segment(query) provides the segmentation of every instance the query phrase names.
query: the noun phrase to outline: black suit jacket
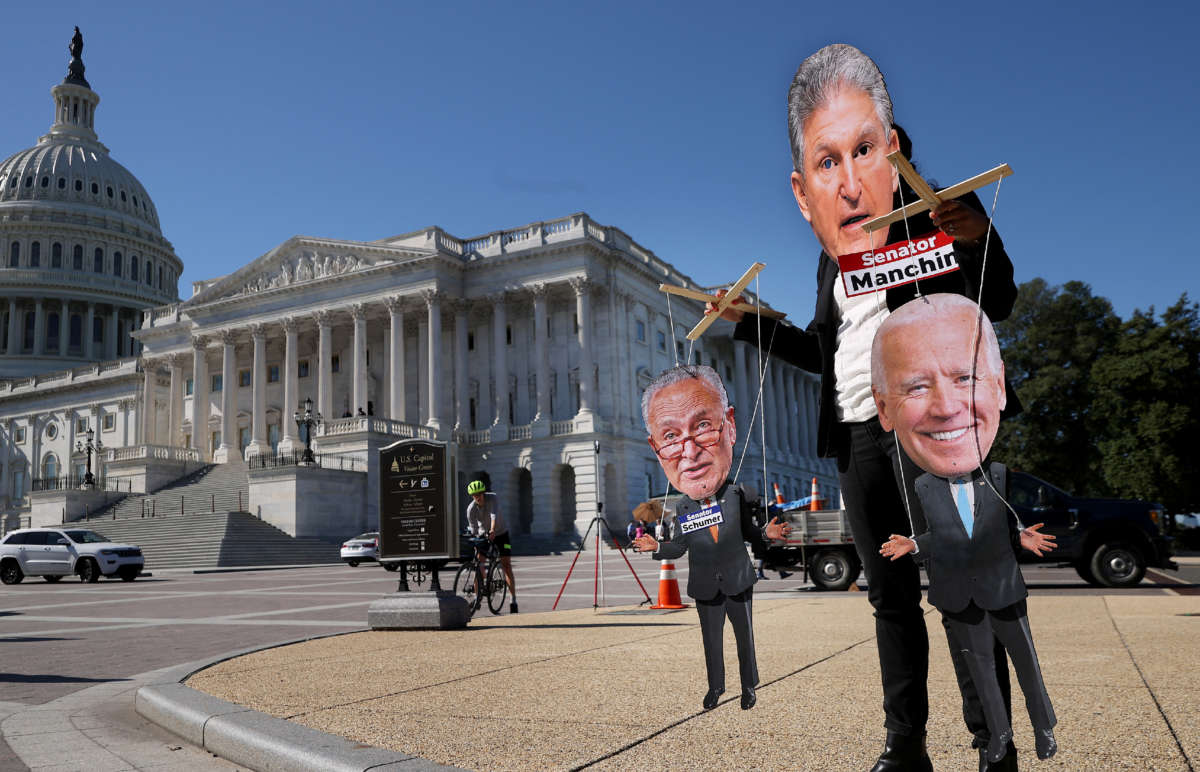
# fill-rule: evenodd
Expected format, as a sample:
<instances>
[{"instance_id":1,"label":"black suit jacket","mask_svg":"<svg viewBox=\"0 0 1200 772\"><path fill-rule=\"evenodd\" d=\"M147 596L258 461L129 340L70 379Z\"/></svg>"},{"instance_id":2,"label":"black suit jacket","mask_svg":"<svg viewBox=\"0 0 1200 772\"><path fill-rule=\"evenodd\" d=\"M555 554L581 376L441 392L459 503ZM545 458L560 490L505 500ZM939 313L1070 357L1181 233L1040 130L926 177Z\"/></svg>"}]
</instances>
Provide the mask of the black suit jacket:
<instances>
[{"instance_id":1,"label":"black suit jacket","mask_svg":"<svg viewBox=\"0 0 1200 772\"><path fill-rule=\"evenodd\" d=\"M823 251L819 257L816 304L813 319L805 330L764 317L761 321L763 343L770 344L770 353L795 366L821 375L817 446L820 455L834 458L849 434L837 420L834 357L836 348L837 312L833 289L840 273L837 263ZM960 270L919 281L922 294L951 293L965 296L979 303L993 323L1008 319L1017 295L1012 264L997 233L992 228L987 249L986 277L983 273L983 240L975 247L956 242L954 250ZM754 314L748 312L735 328L734 338L759 345L758 330L760 322ZM893 311L916 296L916 285L911 283L885 290L888 309ZM914 238L935 228L927 212L909 217L909 230ZM1008 385L1006 407L1002 417L1017 415L1021 409L1015 391ZM890 227L887 244L907 239L904 224L901 220ZM974 192L957 200L981 212L985 211ZM985 294L980 298L981 282ZM894 205L899 206L898 195Z\"/></svg>"},{"instance_id":2,"label":"black suit jacket","mask_svg":"<svg viewBox=\"0 0 1200 772\"><path fill-rule=\"evenodd\" d=\"M735 595L751 587L758 579L745 548L745 541L761 546L762 534L751 522L742 487L727 481L712 497L720 502L724 521L719 525L718 540L714 542L708 528L704 527L687 534L683 534L678 524L680 516L701 510L701 504L683 495L677 505L675 535L670 542L663 542L652 556L655 560L674 560L689 552L689 574L686 593L696 600L711 600L720 592L726 595Z\"/></svg>"},{"instance_id":3,"label":"black suit jacket","mask_svg":"<svg viewBox=\"0 0 1200 772\"><path fill-rule=\"evenodd\" d=\"M1024 599L1027 591L1018 567L1015 550L1019 548L1019 537L1014 520L1004 504L978 474L973 478L974 501L972 534L968 536L946 479L927 473L916 479L915 487L925 515L928 531L914 537L919 551L913 556L926 564L929 580L928 601L941 611L960 612L972 602L985 610L998 610ZM995 489L1006 492L1007 474L1004 464L992 463L985 467Z\"/></svg>"}]
</instances>

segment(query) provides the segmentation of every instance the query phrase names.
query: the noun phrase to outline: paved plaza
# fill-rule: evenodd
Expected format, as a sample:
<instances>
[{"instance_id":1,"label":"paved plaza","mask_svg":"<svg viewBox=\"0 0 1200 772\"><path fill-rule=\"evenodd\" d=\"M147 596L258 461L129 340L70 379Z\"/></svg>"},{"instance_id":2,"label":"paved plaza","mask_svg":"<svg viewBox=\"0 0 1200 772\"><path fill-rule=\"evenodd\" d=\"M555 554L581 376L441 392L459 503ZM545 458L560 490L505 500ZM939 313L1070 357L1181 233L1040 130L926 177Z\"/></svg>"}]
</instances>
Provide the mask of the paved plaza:
<instances>
[{"instance_id":1,"label":"paved plaza","mask_svg":"<svg viewBox=\"0 0 1200 772\"><path fill-rule=\"evenodd\" d=\"M762 685L758 707L746 713L737 709L735 689L715 712L702 715L703 671L695 613L633 614L641 594L618 553L604 552L602 609L592 610L596 571L591 552L583 552L556 612L548 614L574 554L516 558L521 615L481 613L465 631L354 633L248 655L205 670L188 683L220 697L368 744L466 768L668 768L729 766L768 768L866 769L882 737L873 627L864 592L817 593L794 577L757 584L755 612ZM397 577L372 566L337 566L206 574L162 573L131 583L26 582L0 590L1 769L242 769L152 725L132 711L136 688L187 662L199 667L230 652L290 640L362 630L369 602L395 589ZM1027 568L1032 625L1060 722L1061 757L1030 769L1192 769L1200 755L1193 648L1200 623L1193 558L1185 558L1184 572L1149 576L1141 588L1117 593L1088 588L1069 569ZM968 759L941 625L931 610L932 669L930 743L939 769L961 769ZM644 556L630 556L648 592L656 594L658 566ZM1025 751L1032 747L1027 720L1017 707L1018 745Z\"/></svg>"}]
</instances>

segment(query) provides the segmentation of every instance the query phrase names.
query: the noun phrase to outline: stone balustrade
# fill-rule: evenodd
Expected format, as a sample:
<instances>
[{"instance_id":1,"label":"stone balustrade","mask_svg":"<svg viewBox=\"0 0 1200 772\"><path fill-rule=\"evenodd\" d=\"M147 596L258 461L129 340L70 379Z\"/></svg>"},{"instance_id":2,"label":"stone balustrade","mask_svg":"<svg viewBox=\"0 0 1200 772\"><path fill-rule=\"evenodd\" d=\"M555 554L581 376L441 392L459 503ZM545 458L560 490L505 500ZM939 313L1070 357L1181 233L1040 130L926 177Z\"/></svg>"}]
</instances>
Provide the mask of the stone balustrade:
<instances>
[{"instance_id":1,"label":"stone balustrade","mask_svg":"<svg viewBox=\"0 0 1200 772\"><path fill-rule=\"evenodd\" d=\"M109 448L107 452L106 461L110 463L124 461L147 459L152 460L192 462L201 462L199 450L195 448L158 445L139 445L119 448Z\"/></svg>"},{"instance_id":2,"label":"stone balustrade","mask_svg":"<svg viewBox=\"0 0 1200 772\"><path fill-rule=\"evenodd\" d=\"M319 426L315 437L330 437L349 434L370 432L408 438L437 439L437 433L432 427L412 424L371 416L357 416L323 421Z\"/></svg>"}]
</instances>

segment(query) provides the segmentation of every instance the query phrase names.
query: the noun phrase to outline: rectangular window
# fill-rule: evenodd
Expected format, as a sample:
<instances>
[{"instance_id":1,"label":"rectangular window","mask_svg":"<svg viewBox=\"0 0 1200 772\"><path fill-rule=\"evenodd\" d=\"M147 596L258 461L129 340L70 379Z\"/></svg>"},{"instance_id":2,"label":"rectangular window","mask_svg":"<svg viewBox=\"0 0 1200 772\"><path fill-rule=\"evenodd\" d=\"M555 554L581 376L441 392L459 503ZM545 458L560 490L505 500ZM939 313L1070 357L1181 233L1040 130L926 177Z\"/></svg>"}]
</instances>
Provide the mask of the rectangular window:
<instances>
[{"instance_id":1,"label":"rectangular window","mask_svg":"<svg viewBox=\"0 0 1200 772\"><path fill-rule=\"evenodd\" d=\"M340 357L337 355L333 355L331 358L331 370L334 374L340 372Z\"/></svg>"},{"instance_id":2,"label":"rectangular window","mask_svg":"<svg viewBox=\"0 0 1200 772\"><path fill-rule=\"evenodd\" d=\"M186 378L184 389L184 395L189 396L193 395L194 385L193 378Z\"/></svg>"},{"instance_id":3,"label":"rectangular window","mask_svg":"<svg viewBox=\"0 0 1200 772\"><path fill-rule=\"evenodd\" d=\"M12 494L14 502L23 502L25 495L25 470L21 468L13 471L13 489Z\"/></svg>"},{"instance_id":4,"label":"rectangular window","mask_svg":"<svg viewBox=\"0 0 1200 772\"><path fill-rule=\"evenodd\" d=\"M243 456L251 440L251 430L247 427L239 428L239 449Z\"/></svg>"},{"instance_id":5,"label":"rectangular window","mask_svg":"<svg viewBox=\"0 0 1200 772\"><path fill-rule=\"evenodd\" d=\"M211 376L210 394L222 391L223 387L223 376L220 374L215 374Z\"/></svg>"},{"instance_id":6,"label":"rectangular window","mask_svg":"<svg viewBox=\"0 0 1200 772\"><path fill-rule=\"evenodd\" d=\"M702 365L701 359L701 355L699 351L694 351L693 354L694 365ZM682 350L682 342L679 345Z\"/></svg>"},{"instance_id":7,"label":"rectangular window","mask_svg":"<svg viewBox=\"0 0 1200 772\"><path fill-rule=\"evenodd\" d=\"M250 387L252 384L252 370L241 370L239 373L239 387Z\"/></svg>"},{"instance_id":8,"label":"rectangular window","mask_svg":"<svg viewBox=\"0 0 1200 772\"><path fill-rule=\"evenodd\" d=\"M89 423L87 417L77 418L76 423L76 433L81 434L86 433L89 427Z\"/></svg>"},{"instance_id":9,"label":"rectangular window","mask_svg":"<svg viewBox=\"0 0 1200 772\"><path fill-rule=\"evenodd\" d=\"M297 367L298 372L297 374L299 378L306 378L309 374L309 360L299 360Z\"/></svg>"},{"instance_id":10,"label":"rectangular window","mask_svg":"<svg viewBox=\"0 0 1200 772\"><path fill-rule=\"evenodd\" d=\"M103 431L115 431L115 414L111 413L106 413L103 417L102 421Z\"/></svg>"},{"instance_id":11,"label":"rectangular window","mask_svg":"<svg viewBox=\"0 0 1200 772\"><path fill-rule=\"evenodd\" d=\"M192 437L191 434L185 434L183 440L183 446L190 448L192 444L191 441Z\"/></svg>"},{"instance_id":12,"label":"rectangular window","mask_svg":"<svg viewBox=\"0 0 1200 772\"><path fill-rule=\"evenodd\" d=\"M214 454L221 445L221 431L215 431L211 433L211 441L210 454Z\"/></svg>"},{"instance_id":13,"label":"rectangular window","mask_svg":"<svg viewBox=\"0 0 1200 772\"><path fill-rule=\"evenodd\" d=\"M646 342L646 330L645 323L640 320L635 321L636 327L636 340L640 342Z\"/></svg>"},{"instance_id":14,"label":"rectangular window","mask_svg":"<svg viewBox=\"0 0 1200 772\"><path fill-rule=\"evenodd\" d=\"M272 424L268 426L268 440L272 453L277 453L280 439L280 424Z\"/></svg>"},{"instance_id":15,"label":"rectangular window","mask_svg":"<svg viewBox=\"0 0 1200 772\"><path fill-rule=\"evenodd\" d=\"M279 365L270 365L268 368L268 376L267 381L270 383L274 383L280 381L280 369Z\"/></svg>"},{"instance_id":16,"label":"rectangular window","mask_svg":"<svg viewBox=\"0 0 1200 772\"><path fill-rule=\"evenodd\" d=\"M475 347L474 334L469 332L468 335L468 350L473 351Z\"/></svg>"},{"instance_id":17,"label":"rectangular window","mask_svg":"<svg viewBox=\"0 0 1200 772\"><path fill-rule=\"evenodd\" d=\"M512 327L511 325L506 325L506 343L511 346L513 342Z\"/></svg>"},{"instance_id":18,"label":"rectangular window","mask_svg":"<svg viewBox=\"0 0 1200 772\"><path fill-rule=\"evenodd\" d=\"M14 442L20 444L25 442L26 432L25 426L24 428L19 426L14 428Z\"/></svg>"},{"instance_id":19,"label":"rectangular window","mask_svg":"<svg viewBox=\"0 0 1200 772\"><path fill-rule=\"evenodd\" d=\"M657 341L658 349L663 352L667 351L666 346L666 337L664 332L660 330L661 331L657 331Z\"/></svg>"},{"instance_id":20,"label":"rectangular window","mask_svg":"<svg viewBox=\"0 0 1200 772\"><path fill-rule=\"evenodd\" d=\"M727 365L725 367L725 377L727 382L733 382L733 375L731 366Z\"/></svg>"}]
</instances>

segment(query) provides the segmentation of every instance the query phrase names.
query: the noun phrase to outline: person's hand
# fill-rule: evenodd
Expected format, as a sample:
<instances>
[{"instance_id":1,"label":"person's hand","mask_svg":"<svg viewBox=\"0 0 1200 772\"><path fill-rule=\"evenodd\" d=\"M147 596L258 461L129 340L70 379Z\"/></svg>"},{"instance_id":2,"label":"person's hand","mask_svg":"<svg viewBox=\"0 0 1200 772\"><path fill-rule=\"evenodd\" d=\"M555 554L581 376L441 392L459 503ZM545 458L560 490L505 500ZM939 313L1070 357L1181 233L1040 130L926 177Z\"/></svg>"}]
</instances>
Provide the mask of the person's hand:
<instances>
[{"instance_id":1,"label":"person's hand","mask_svg":"<svg viewBox=\"0 0 1200 772\"><path fill-rule=\"evenodd\" d=\"M490 541L494 541L496 535L495 532L494 528L493 528L489 530L488 534L488 538Z\"/></svg>"},{"instance_id":2,"label":"person's hand","mask_svg":"<svg viewBox=\"0 0 1200 772\"><path fill-rule=\"evenodd\" d=\"M790 533L792 529L791 524L786 522L781 523L777 516L770 521L765 528L765 534L768 539L775 540L784 540Z\"/></svg>"},{"instance_id":3,"label":"person's hand","mask_svg":"<svg viewBox=\"0 0 1200 772\"><path fill-rule=\"evenodd\" d=\"M904 536L894 534L890 536L888 541L883 544L880 550L880 554L891 559L893 561L904 555L916 551L916 543L911 539Z\"/></svg>"},{"instance_id":4,"label":"person's hand","mask_svg":"<svg viewBox=\"0 0 1200 772\"><path fill-rule=\"evenodd\" d=\"M957 241L975 242L980 240L987 233L988 221L984 215L958 201L952 200L943 203L931 211L932 223Z\"/></svg>"},{"instance_id":5,"label":"person's hand","mask_svg":"<svg viewBox=\"0 0 1200 772\"><path fill-rule=\"evenodd\" d=\"M743 311L737 310L730 306L721 313L720 318L728 320L736 323L741 321L744 315ZM705 309L705 314L715 311L717 306L711 302L707 302ZM719 298L723 298L729 291L725 289L718 289L715 294ZM740 295L734 302L747 302L744 296Z\"/></svg>"},{"instance_id":6,"label":"person's hand","mask_svg":"<svg viewBox=\"0 0 1200 772\"><path fill-rule=\"evenodd\" d=\"M1051 551L1055 548L1054 540L1057 538L1053 535L1040 533L1039 529L1043 527L1045 523L1039 523L1028 527L1020 532L1020 542L1022 547L1040 557L1045 553Z\"/></svg>"},{"instance_id":7,"label":"person's hand","mask_svg":"<svg viewBox=\"0 0 1200 772\"><path fill-rule=\"evenodd\" d=\"M642 536L638 537L633 540L633 544L636 551L641 552L653 552L657 551L659 544L655 538L647 534Z\"/></svg>"}]
</instances>

